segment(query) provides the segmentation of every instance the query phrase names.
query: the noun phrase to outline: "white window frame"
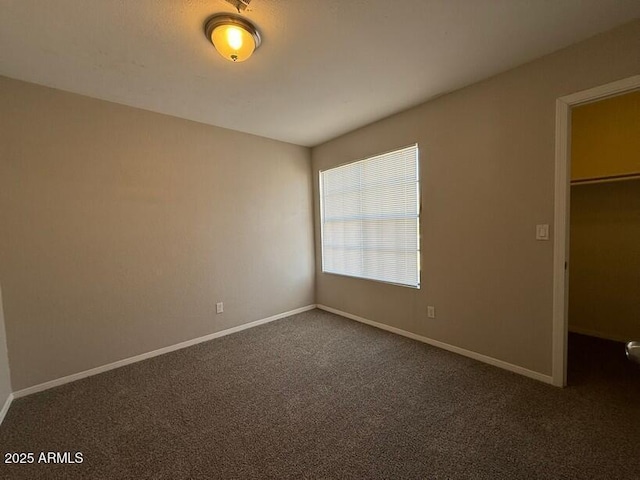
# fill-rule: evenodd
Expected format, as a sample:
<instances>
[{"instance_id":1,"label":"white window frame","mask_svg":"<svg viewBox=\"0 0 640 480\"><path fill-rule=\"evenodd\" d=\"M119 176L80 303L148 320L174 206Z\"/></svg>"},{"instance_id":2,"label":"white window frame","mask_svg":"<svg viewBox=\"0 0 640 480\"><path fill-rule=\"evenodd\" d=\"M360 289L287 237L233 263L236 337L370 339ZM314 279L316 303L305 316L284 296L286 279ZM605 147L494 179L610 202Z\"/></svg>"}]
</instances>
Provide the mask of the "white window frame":
<instances>
[{"instance_id":1,"label":"white window frame","mask_svg":"<svg viewBox=\"0 0 640 480\"><path fill-rule=\"evenodd\" d=\"M417 143L361 159L345 163L328 169L320 170L318 179L319 185L320 223L321 251L321 255L322 273L355 278L411 288L420 289L421 275L421 246L420 223L422 209L421 206L421 200L420 157L418 144ZM407 218L416 218L416 254L417 258L416 271L417 284L400 283L378 278L374 278L333 271L328 271L325 264L325 213L324 202L323 175L327 172L345 166L379 159L384 156L396 154L408 149L414 149L415 153L416 171L415 175L416 195L416 215Z\"/></svg>"}]
</instances>

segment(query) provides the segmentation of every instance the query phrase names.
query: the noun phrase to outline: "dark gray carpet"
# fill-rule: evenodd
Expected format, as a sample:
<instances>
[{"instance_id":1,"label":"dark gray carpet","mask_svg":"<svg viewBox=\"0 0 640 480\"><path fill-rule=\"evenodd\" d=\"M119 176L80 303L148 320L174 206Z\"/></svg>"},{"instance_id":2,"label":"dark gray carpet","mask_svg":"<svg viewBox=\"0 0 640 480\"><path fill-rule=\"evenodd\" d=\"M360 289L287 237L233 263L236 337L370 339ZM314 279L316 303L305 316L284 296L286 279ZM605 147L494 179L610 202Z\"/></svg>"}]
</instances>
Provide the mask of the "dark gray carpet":
<instances>
[{"instance_id":1,"label":"dark gray carpet","mask_svg":"<svg viewBox=\"0 0 640 480\"><path fill-rule=\"evenodd\" d=\"M0 452L82 451L84 463L69 465L0 465L0 479L47 479L322 478L537 479L640 479L640 370L622 359L621 345L572 336L570 347L570 388L558 389L472 360L327 313L315 310L70 384L15 401L0 429Z\"/></svg>"}]
</instances>

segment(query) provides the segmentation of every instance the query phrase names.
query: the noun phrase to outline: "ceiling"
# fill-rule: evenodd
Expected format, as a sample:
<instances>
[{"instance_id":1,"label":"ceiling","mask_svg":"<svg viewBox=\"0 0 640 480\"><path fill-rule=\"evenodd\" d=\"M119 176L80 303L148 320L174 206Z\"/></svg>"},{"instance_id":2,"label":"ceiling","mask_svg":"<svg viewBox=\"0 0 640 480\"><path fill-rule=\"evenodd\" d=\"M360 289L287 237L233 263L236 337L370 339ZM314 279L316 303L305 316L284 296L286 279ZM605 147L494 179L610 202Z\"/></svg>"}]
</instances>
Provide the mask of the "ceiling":
<instances>
[{"instance_id":1,"label":"ceiling","mask_svg":"<svg viewBox=\"0 0 640 480\"><path fill-rule=\"evenodd\" d=\"M305 146L313 146L444 93L455 90L639 17L639 0L253 0L243 14L259 27L264 43L249 61L236 65L221 58L203 34L203 21L213 13L236 11L225 0L0 0L0 74L68 91Z\"/></svg>"}]
</instances>

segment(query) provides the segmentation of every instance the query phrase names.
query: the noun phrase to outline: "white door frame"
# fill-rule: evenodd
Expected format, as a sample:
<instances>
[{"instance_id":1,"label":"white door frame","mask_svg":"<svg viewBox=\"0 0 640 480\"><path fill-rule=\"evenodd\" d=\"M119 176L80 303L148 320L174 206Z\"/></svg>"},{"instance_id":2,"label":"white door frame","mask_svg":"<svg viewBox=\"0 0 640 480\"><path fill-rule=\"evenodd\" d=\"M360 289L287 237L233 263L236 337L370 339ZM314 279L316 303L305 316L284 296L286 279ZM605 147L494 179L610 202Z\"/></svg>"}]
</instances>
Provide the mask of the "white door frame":
<instances>
[{"instance_id":1,"label":"white door frame","mask_svg":"<svg viewBox=\"0 0 640 480\"><path fill-rule=\"evenodd\" d=\"M554 217L553 304L552 370L552 380L554 385L562 387L566 386L567 374L568 291L568 274L569 244L570 157L571 107L622 94L640 88L640 74L632 77L558 98L556 102L555 184Z\"/></svg>"}]
</instances>

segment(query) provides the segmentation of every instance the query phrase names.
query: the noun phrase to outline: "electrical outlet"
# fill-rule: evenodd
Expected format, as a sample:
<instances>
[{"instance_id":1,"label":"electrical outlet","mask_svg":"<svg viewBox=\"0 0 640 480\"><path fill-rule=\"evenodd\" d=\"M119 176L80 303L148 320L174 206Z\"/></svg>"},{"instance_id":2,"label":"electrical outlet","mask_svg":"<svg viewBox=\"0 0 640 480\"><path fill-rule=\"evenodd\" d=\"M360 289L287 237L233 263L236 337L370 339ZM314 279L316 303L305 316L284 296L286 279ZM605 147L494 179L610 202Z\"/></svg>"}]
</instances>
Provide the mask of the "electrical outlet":
<instances>
[{"instance_id":1,"label":"electrical outlet","mask_svg":"<svg viewBox=\"0 0 640 480\"><path fill-rule=\"evenodd\" d=\"M216 303L216 313L218 314L223 313L224 309L223 304L223 302L220 302Z\"/></svg>"},{"instance_id":2,"label":"electrical outlet","mask_svg":"<svg viewBox=\"0 0 640 480\"><path fill-rule=\"evenodd\" d=\"M427 317L430 318L435 318L436 316L435 311L435 307L433 306L427 306Z\"/></svg>"}]
</instances>

